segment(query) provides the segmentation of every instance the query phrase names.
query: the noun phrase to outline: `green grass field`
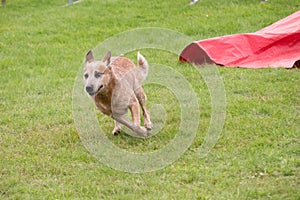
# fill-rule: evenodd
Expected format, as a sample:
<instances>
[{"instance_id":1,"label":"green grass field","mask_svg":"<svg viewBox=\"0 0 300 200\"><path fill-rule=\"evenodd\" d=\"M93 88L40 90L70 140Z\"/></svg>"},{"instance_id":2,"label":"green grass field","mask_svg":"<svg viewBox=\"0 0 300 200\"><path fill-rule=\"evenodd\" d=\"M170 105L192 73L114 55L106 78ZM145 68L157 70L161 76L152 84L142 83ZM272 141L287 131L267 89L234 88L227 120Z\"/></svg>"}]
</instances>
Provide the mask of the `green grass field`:
<instances>
[{"instance_id":1,"label":"green grass field","mask_svg":"<svg viewBox=\"0 0 300 200\"><path fill-rule=\"evenodd\" d=\"M270 0L266 3L262 3L258 0L201 0L191 8L188 0L168 1L155 1L85 0L72 6L64 7L68 0L33 0L29 1L17 0L7 0L6 6L0 6L0 68L1 72L0 103L0 199L300 199L300 70L270 69L248 69L218 68L223 82L226 94L226 119L220 138L214 147L206 157L200 158L197 152L202 143L209 127L212 108L209 91L203 78L193 66L177 63L178 56L165 51L153 49L140 49L150 63L158 63L171 67L183 75L195 92L199 103L200 119L197 135L188 150L176 161L162 169L145 173L129 173L115 170L102 163L85 148L74 125L72 101L75 78L81 68L86 53L108 38L131 29L149 27L166 28L183 34L195 40L237 33L254 32L299 10L300 4L298 0ZM164 87L149 84L145 86L149 107L156 104L164 106L166 113L165 129L150 139L140 139L124 134L115 137L110 134L113 127L113 121L99 113L97 118L110 141L117 146L132 152L150 152L162 148L173 138L178 130L178 123L180 112L176 97ZM135 58L135 52L129 52L128 57Z\"/></svg>"}]
</instances>

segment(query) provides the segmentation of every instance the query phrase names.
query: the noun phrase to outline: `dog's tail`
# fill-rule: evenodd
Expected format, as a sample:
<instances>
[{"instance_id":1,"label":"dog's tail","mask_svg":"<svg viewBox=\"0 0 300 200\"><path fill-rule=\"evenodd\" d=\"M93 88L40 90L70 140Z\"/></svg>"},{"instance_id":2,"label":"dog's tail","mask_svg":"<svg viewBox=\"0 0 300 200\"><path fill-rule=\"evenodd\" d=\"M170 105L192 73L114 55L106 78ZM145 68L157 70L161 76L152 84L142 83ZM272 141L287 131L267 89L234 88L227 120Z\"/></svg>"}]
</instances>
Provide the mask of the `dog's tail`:
<instances>
[{"instance_id":1,"label":"dog's tail","mask_svg":"<svg viewBox=\"0 0 300 200\"><path fill-rule=\"evenodd\" d=\"M145 56L141 55L138 51L137 57L139 72L140 70L140 75L141 75L143 80L142 81L146 79L148 72L149 66L147 60L143 57Z\"/></svg>"}]
</instances>

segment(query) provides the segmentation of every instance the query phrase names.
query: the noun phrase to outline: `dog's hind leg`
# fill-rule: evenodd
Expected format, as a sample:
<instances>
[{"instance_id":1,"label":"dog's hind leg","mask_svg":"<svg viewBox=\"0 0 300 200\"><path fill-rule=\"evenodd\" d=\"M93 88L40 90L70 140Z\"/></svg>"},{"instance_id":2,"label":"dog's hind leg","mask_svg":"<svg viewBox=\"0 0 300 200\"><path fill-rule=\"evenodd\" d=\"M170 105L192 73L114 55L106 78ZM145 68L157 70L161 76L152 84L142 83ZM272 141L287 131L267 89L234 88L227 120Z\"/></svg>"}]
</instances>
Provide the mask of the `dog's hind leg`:
<instances>
[{"instance_id":1,"label":"dog's hind leg","mask_svg":"<svg viewBox=\"0 0 300 200\"><path fill-rule=\"evenodd\" d=\"M142 110L144 119L144 125L147 130L151 130L153 127L150 117L150 113L148 111L146 107L146 95L142 87L138 88L135 92L135 93L140 105L141 105Z\"/></svg>"},{"instance_id":2,"label":"dog's hind leg","mask_svg":"<svg viewBox=\"0 0 300 200\"><path fill-rule=\"evenodd\" d=\"M121 124L117 121L115 119L115 126L112 132L113 135L116 135L120 133L121 131Z\"/></svg>"},{"instance_id":3,"label":"dog's hind leg","mask_svg":"<svg viewBox=\"0 0 300 200\"><path fill-rule=\"evenodd\" d=\"M131 98L131 102L129 108L131 112L133 124L137 126L140 126L140 111L139 104L138 100L135 95L132 95Z\"/></svg>"},{"instance_id":4,"label":"dog's hind leg","mask_svg":"<svg viewBox=\"0 0 300 200\"><path fill-rule=\"evenodd\" d=\"M129 128L139 135L142 136L147 136L147 130L145 127L141 127L140 124L140 111L139 104L138 100L135 95L132 95L130 101L129 108L131 112L132 116L132 121L134 122L129 121L123 114L120 114L114 113L112 117L118 122L121 123Z\"/></svg>"}]
</instances>

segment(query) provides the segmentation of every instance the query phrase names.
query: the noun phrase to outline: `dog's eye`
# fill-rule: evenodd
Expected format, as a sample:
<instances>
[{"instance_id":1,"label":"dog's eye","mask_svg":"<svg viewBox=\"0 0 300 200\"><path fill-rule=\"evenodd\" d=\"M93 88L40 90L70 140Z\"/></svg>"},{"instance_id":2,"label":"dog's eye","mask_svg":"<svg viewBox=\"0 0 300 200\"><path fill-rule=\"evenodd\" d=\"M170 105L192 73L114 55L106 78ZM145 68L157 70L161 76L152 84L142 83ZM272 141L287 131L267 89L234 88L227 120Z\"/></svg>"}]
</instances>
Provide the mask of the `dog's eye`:
<instances>
[{"instance_id":1,"label":"dog's eye","mask_svg":"<svg viewBox=\"0 0 300 200\"><path fill-rule=\"evenodd\" d=\"M88 74L84 74L84 78L86 79L90 76Z\"/></svg>"},{"instance_id":2,"label":"dog's eye","mask_svg":"<svg viewBox=\"0 0 300 200\"><path fill-rule=\"evenodd\" d=\"M104 73L96 72L95 74L95 78L98 78L102 76L103 74Z\"/></svg>"}]
</instances>

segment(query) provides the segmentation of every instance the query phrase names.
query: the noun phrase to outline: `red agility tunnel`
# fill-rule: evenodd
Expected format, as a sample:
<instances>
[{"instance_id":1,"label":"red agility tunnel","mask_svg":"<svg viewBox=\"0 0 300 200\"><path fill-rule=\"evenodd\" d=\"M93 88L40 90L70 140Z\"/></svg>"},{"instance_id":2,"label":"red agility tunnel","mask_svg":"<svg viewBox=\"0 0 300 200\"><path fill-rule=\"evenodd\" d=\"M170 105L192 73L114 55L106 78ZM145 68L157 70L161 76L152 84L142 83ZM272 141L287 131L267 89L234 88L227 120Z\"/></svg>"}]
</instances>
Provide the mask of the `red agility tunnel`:
<instances>
[{"instance_id":1,"label":"red agility tunnel","mask_svg":"<svg viewBox=\"0 0 300 200\"><path fill-rule=\"evenodd\" d=\"M190 44L180 53L179 61L193 63L197 65L214 64L231 67L252 68L265 68L270 67L275 68L279 67L290 68L299 66L300 62L300 11L297 12L277 22L254 33L229 35L225 36L202 40Z\"/></svg>"}]
</instances>

